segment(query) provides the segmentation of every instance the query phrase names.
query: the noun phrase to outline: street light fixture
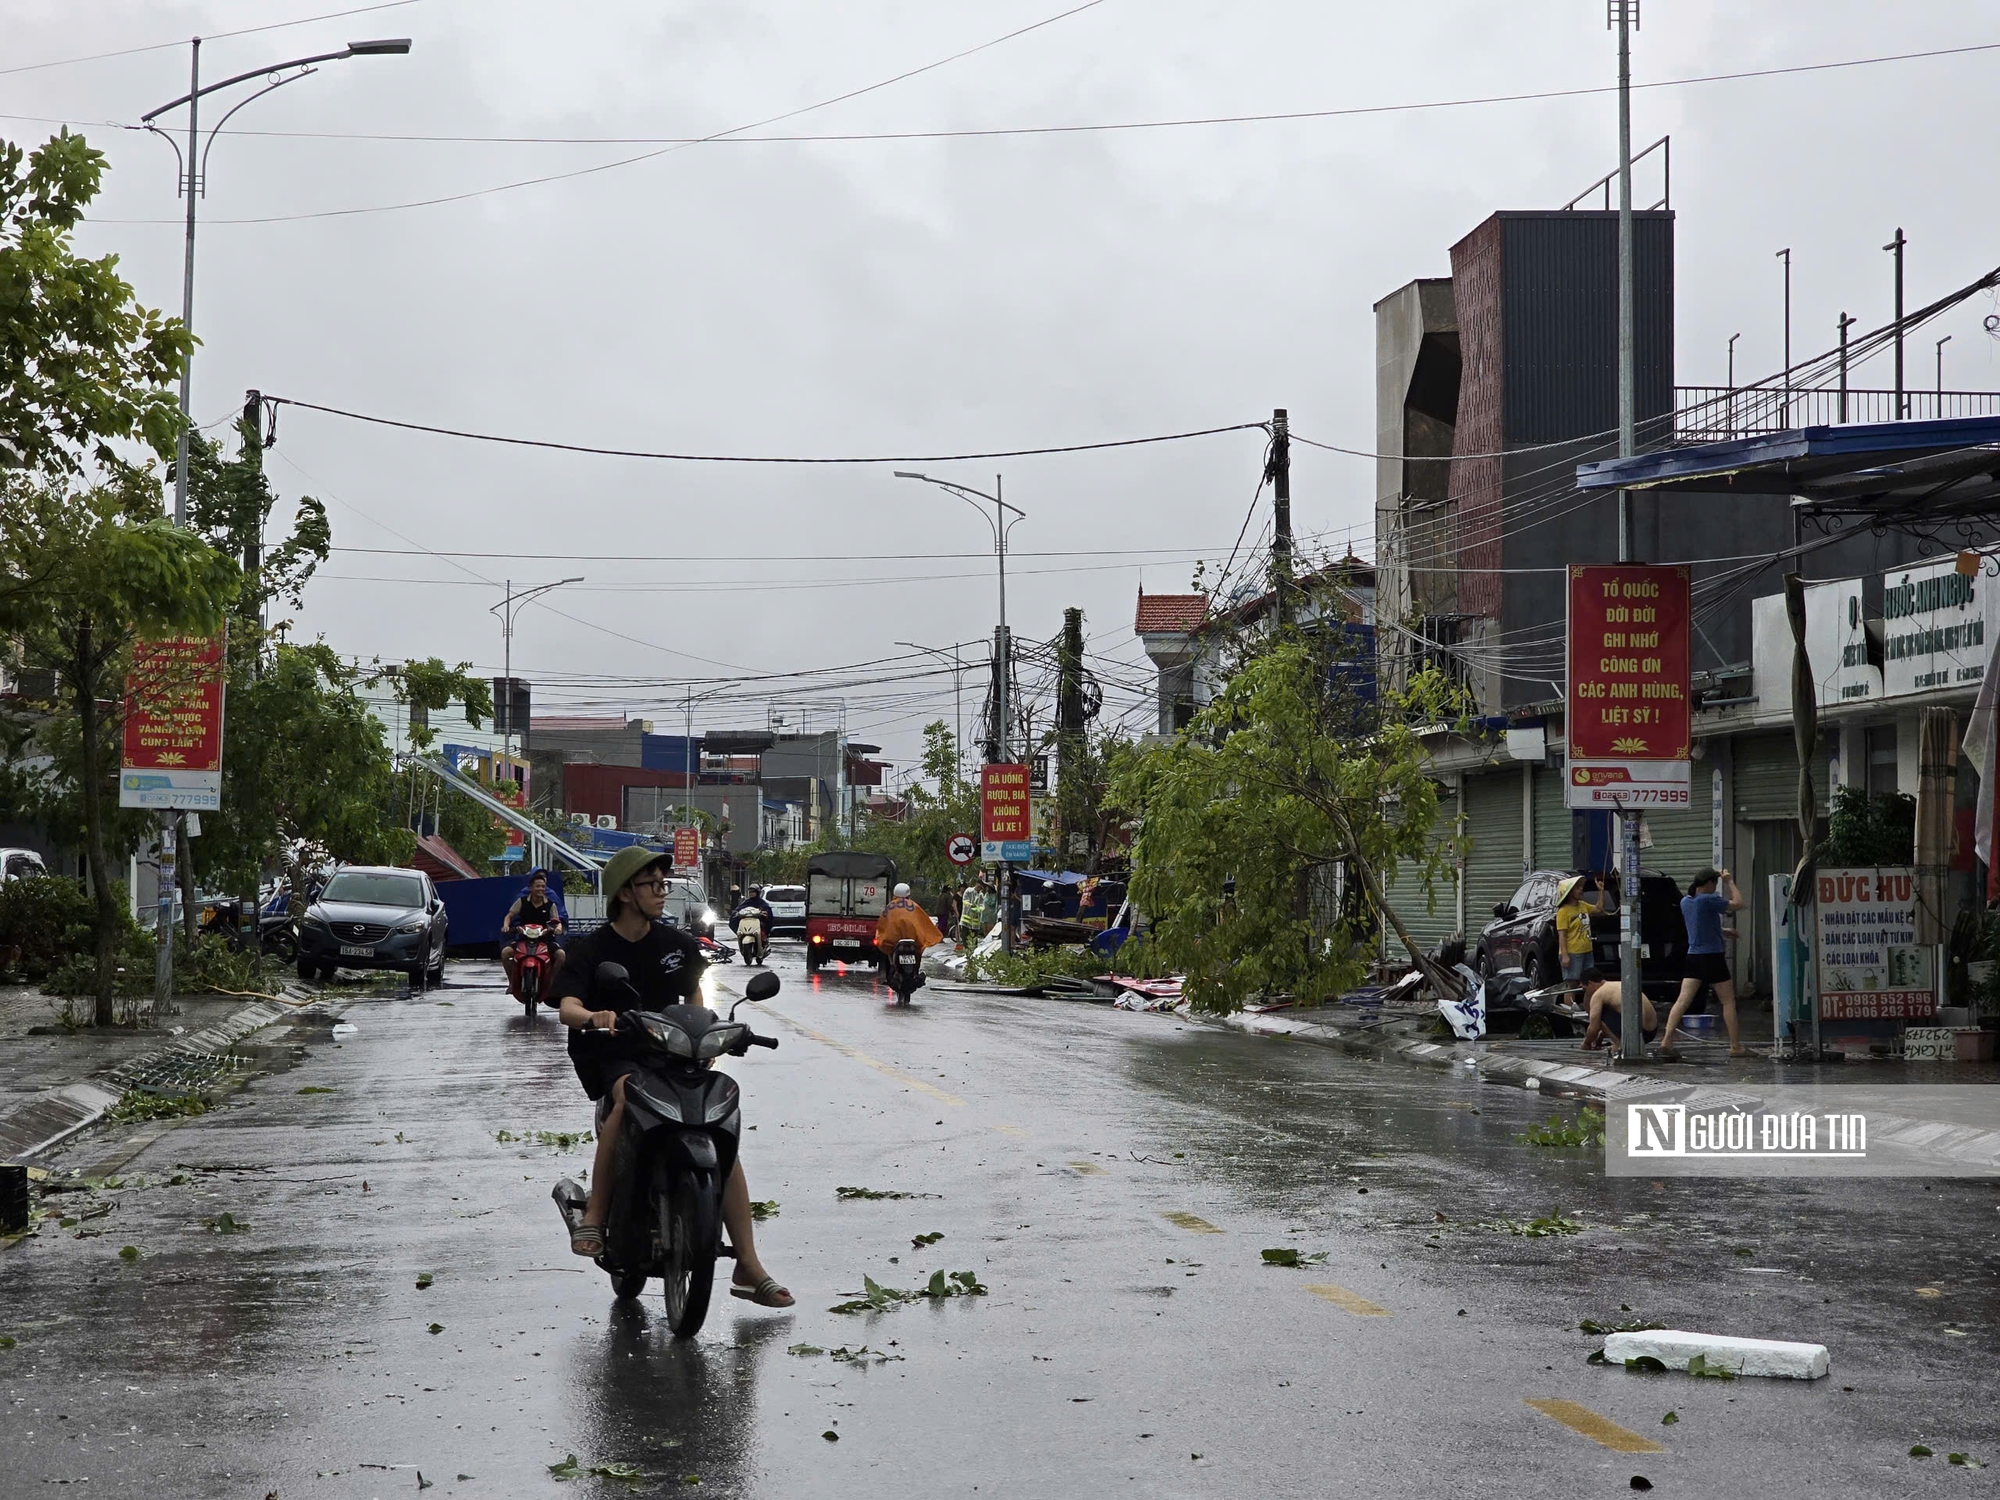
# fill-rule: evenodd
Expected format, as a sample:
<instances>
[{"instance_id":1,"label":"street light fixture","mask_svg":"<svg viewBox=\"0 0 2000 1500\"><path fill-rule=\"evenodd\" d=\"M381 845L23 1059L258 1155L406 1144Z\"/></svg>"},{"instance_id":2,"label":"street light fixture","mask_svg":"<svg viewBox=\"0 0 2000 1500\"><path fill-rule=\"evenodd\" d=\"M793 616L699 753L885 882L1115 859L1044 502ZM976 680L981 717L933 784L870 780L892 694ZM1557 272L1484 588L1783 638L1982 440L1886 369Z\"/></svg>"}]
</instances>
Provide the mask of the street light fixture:
<instances>
[{"instance_id":1,"label":"street light fixture","mask_svg":"<svg viewBox=\"0 0 2000 1500\"><path fill-rule=\"evenodd\" d=\"M489 607L489 612L500 615L503 628L503 650L505 690L508 696L503 734L503 757L511 762L511 745L515 720L513 686L511 667L511 643L514 631L514 619L520 607L557 588L586 581L581 575L537 586L518 594L513 593L510 579L505 582L506 595L501 604ZM497 718L500 704L495 703Z\"/></svg>"},{"instance_id":2,"label":"street light fixture","mask_svg":"<svg viewBox=\"0 0 2000 1500\"><path fill-rule=\"evenodd\" d=\"M141 123L174 147L179 165L176 181L187 202L183 282L183 326L191 333L197 198L205 193L207 156L223 124L245 105L286 84L310 75L319 63L364 56L405 55L412 49L410 38L373 39L349 43L345 48L257 68L205 86L200 83L200 37L191 40L190 92L141 116ZM180 406L185 423L177 446L174 524L185 525L186 517L190 441L186 421L190 412L192 350L181 375ZM205 96L260 77L271 81L236 104L210 129L206 146L200 144L198 131L199 101ZM184 105L188 108L186 153L156 122L157 117Z\"/></svg>"}]
</instances>

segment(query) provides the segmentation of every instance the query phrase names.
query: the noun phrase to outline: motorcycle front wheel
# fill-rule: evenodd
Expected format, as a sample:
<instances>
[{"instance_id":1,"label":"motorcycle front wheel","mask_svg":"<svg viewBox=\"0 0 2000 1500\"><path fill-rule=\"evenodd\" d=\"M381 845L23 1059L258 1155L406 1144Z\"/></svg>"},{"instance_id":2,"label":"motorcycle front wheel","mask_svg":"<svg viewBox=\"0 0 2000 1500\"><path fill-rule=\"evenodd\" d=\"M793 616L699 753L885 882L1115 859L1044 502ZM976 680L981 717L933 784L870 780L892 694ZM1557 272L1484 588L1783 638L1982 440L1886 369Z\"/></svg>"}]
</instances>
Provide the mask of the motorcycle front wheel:
<instances>
[{"instance_id":1,"label":"motorcycle front wheel","mask_svg":"<svg viewBox=\"0 0 2000 1500\"><path fill-rule=\"evenodd\" d=\"M676 1338L693 1338L704 1323L711 1298L719 1234L719 1185L712 1174L697 1172L675 1182L661 1203L661 1240L665 1250L664 1299L669 1325Z\"/></svg>"}]
</instances>

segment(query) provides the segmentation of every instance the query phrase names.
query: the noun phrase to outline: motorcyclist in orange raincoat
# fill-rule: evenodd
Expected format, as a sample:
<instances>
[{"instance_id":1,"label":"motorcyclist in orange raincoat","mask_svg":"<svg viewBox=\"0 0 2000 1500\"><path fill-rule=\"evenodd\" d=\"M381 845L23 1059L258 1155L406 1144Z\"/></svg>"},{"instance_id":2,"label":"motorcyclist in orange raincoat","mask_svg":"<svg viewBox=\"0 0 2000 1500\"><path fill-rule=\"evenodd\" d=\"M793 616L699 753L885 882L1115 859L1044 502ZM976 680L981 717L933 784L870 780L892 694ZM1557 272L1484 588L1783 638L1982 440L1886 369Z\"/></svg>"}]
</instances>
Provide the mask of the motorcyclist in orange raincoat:
<instances>
[{"instance_id":1,"label":"motorcyclist in orange raincoat","mask_svg":"<svg viewBox=\"0 0 2000 1500\"><path fill-rule=\"evenodd\" d=\"M910 888L907 883L899 883L894 887L893 896L878 921L873 940L877 951L885 956L892 954L898 941L905 938L915 939L921 952L944 941L942 934L930 917L910 896Z\"/></svg>"}]
</instances>

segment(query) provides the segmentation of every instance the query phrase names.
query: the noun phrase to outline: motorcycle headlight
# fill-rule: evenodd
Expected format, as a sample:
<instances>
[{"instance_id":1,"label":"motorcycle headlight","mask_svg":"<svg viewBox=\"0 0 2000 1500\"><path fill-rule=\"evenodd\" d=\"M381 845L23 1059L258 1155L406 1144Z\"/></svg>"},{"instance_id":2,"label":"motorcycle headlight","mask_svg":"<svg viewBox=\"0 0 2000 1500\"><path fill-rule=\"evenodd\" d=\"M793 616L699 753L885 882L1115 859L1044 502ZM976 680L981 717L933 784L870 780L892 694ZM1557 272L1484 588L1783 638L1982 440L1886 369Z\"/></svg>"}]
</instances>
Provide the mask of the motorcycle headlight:
<instances>
[{"instance_id":1,"label":"motorcycle headlight","mask_svg":"<svg viewBox=\"0 0 2000 1500\"><path fill-rule=\"evenodd\" d=\"M705 906L699 914L700 920L704 925L713 926L717 920L717 914L711 909Z\"/></svg>"},{"instance_id":2,"label":"motorcycle headlight","mask_svg":"<svg viewBox=\"0 0 2000 1500\"><path fill-rule=\"evenodd\" d=\"M674 1055L691 1059L696 1055L693 1041L683 1029L656 1016L645 1016L640 1023L647 1033Z\"/></svg>"},{"instance_id":3,"label":"motorcycle headlight","mask_svg":"<svg viewBox=\"0 0 2000 1500\"><path fill-rule=\"evenodd\" d=\"M698 1057L705 1060L721 1056L738 1041L746 1028L739 1024L725 1024L712 1028L703 1034L698 1045Z\"/></svg>"}]
</instances>

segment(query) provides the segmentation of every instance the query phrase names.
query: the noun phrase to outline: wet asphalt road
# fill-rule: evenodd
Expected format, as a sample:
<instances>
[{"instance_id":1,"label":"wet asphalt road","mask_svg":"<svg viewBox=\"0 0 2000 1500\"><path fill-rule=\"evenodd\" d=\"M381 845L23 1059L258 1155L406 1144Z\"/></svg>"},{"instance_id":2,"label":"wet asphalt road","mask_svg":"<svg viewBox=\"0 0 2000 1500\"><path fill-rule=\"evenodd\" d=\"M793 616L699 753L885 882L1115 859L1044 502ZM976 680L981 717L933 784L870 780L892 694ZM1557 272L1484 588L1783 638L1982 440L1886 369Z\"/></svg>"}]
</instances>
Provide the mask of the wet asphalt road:
<instances>
[{"instance_id":1,"label":"wet asphalt road","mask_svg":"<svg viewBox=\"0 0 2000 1500\"><path fill-rule=\"evenodd\" d=\"M619 1308L602 1274L570 1258L548 1189L589 1155L495 1137L589 1128L554 1019L525 1022L488 965L453 965L448 989L419 999L357 1001L344 1017L359 1028L160 1136L122 1166L110 1213L0 1254L0 1494L44 1494L68 1480L97 1495L327 1497L441 1495L685 1492L729 1496L1611 1495L1643 1474L1659 1494L1873 1495L1989 1492L1998 1473L1947 1467L1948 1450L2000 1462L1992 1357L2000 1320L1999 1190L1988 1182L1802 1184L1606 1181L1598 1153L1528 1148L1516 1134L1566 1104L1308 1046L1081 1005L928 992L899 1012L867 976L804 978L794 945L780 946L785 992L761 1015L783 1046L742 1059L751 1193L781 1206L758 1230L764 1257L800 1304L783 1314L720 1298L699 1341L677 1345L661 1327L658 1296ZM1835 1373L1819 1383L1714 1382L1588 1367L1578 1319L1637 1317L1712 1331L1826 1342ZM934 1270L973 1270L990 1294L852 1317L826 1311L874 1280L914 1288ZM1617 1452L1527 1405L1544 1397L1575 1402L1664 1451ZM80 1142L66 1164L115 1163L136 1144L129 1129ZM1532 1239L1490 1226L1563 1211L1583 1232ZM582 1465L634 1465L637 1482L550 1476L569 1453ZM1263 1266L1261 1249L1286 1246L1327 1257L1307 1270ZM867 1345L897 1359L856 1363L787 1351ZM839 1185L937 1196L842 1202ZM227 1212L250 1230L225 1236L203 1225Z\"/></svg>"}]
</instances>

